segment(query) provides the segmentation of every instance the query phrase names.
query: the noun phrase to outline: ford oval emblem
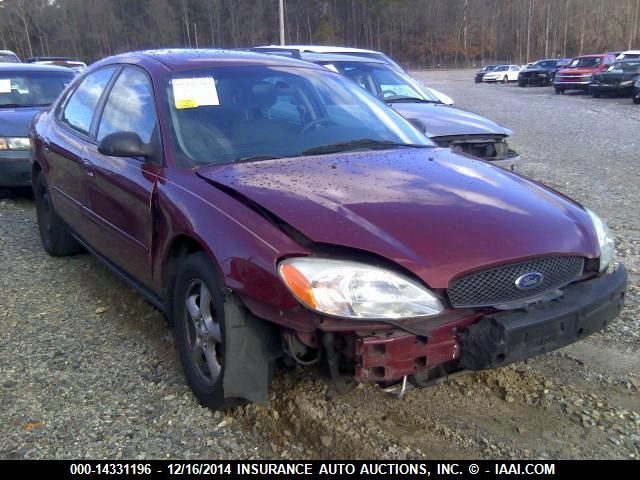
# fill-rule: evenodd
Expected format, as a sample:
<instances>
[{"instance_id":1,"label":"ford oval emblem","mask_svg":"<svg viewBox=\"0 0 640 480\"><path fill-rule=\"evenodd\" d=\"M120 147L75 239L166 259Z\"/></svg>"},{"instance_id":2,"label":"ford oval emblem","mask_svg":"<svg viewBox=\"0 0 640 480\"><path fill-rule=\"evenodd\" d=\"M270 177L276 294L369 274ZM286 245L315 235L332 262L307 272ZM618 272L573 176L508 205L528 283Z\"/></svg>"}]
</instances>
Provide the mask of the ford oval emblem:
<instances>
[{"instance_id":1,"label":"ford oval emblem","mask_svg":"<svg viewBox=\"0 0 640 480\"><path fill-rule=\"evenodd\" d=\"M518 289L523 290L527 290L535 288L541 284L544 278L542 274L537 272L529 272L519 277L515 280L515 284Z\"/></svg>"}]
</instances>

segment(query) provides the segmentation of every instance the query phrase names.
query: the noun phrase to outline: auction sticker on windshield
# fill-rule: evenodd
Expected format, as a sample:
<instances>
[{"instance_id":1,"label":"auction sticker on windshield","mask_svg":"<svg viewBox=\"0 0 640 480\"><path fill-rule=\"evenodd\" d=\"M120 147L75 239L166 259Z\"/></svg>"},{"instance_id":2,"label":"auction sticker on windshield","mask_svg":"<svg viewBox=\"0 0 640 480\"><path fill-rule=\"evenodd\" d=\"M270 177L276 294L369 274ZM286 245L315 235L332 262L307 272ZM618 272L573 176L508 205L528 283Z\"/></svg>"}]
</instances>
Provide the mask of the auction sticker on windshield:
<instances>
[{"instance_id":1,"label":"auction sticker on windshield","mask_svg":"<svg viewBox=\"0 0 640 480\"><path fill-rule=\"evenodd\" d=\"M0 79L0 93L10 93L11 91L11 80L9 79Z\"/></svg>"},{"instance_id":2,"label":"auction sticker on windshield","mask_svg":"<svg viewBox=\"0 0 640 480\"><path fill-rule=\"evenodd\" d=\"M213 77L201 77L197 78L188 78L172 79L172 85L175 105L176 109L195 108L201 106L215 106L220 105L216 87Z\"/></svg>"}]
</instances>

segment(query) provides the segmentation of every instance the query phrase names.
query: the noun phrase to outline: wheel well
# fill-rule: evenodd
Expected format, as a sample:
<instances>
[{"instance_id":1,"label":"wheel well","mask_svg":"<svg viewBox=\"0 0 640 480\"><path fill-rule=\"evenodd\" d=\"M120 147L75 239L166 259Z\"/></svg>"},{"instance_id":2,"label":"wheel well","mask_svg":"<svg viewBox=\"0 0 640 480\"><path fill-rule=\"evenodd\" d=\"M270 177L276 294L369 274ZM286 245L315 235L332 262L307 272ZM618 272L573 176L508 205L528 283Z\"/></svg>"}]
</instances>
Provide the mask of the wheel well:
<instances>
[{"instance_id":1,"label":"wheel well","mask_svg":"<svg viewBox=\"0 0 640 480\"><path fill-rule=\"evenodd\" d=\"M32 183L36 181L35 180L40 172L42 172L42 168L38 162L34 161L32 165L31 171L32 175Z\"/></svg>"},{"instance_id":2,"label":"wheel well","mask_svg":"<svg viewBox=\"0 0 640 480\"><path fill-rule=\"evenodd\" d=\"M173 306L171 292L180 259L184 258L189 255L196 252L205 250L205 248L196 240L191 237L184 235L174 238L164 262L162 282L162 291L167 317L170 318Z\"/></svg>"}]
</instances>

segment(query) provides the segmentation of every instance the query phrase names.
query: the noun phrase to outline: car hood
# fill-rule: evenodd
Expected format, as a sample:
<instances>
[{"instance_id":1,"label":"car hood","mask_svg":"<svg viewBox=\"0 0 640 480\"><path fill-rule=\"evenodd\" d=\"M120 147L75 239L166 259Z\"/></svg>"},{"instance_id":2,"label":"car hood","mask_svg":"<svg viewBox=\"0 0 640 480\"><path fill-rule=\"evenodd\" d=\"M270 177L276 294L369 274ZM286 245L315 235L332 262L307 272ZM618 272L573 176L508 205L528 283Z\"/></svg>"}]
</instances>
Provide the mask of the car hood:
<instances>
[{"instance_id":1,"label":"car hood","mask_svg":"<svg viewBox=\"0 0 640 480\"><path fill-rule=\"evenodd\" d=\"M543 255L572 254L596 257L598 249L588 214L576 203L528 180L482 161L453 154L447 149L436 148L356 152L310 157L303 157L204 167L198 169L196 174L223 190L231 189L275 215L314 242L348 247L382 256L412 272L433 288L446 288L452 278L466 271Z\"/></svg>"},{"instance_id":2,"label":"car hood","mask_svg":"<svg viewBox=\"0 0 640 480\"><path fill-rule=\"evenodd\" d=\"M535 68L530 68L521 70L520 73L529 73L533 74L542 73L548 73L554 69L552 68L543 68L537 67Z\"/></svg>"},{"instance_id":3,"label":"car hood","mask_svg":"<svg viewBox=\"0 0 640 480\"><path fill-rule=\"evenodd\" d=\"M454 107L438 104L414 103L393 103L389 105L405 118L418 120L424 125L426 135L431 138L444 136L461 135L487 135L485 134L508 136L510 132L494 122L482 116Z\"/></svg>"},{"instance_id":4,"label":"car hood","mask_svg":"<svg viewBox=\"0 0 640 480\"><path fill-rule=\"evenodd\" d=\"M640 72L632 73L620 73L608 72L604 72L599 74L597 78L604 80L617 81L632 80L640 76Z\"/></svg>"},{"instance_id":5,"label":"car hood","mask_svg":"<svg viewBox=\"0 0 640 480\"><path fill-rule=\"evenodd\" d=\"M36 114L44 108L40 107L24 107L22 108L0 108L0 136L17 137L27 137L29 134L29 130L31 122Z\"/></svg>"},{"instance_id":6,"label":"car hood","mask_svg":"<svg viewBox=\"0 0 640 480\"><path fill-rule=\"evenodd\" d=\"M566 68L558 71L557 74L575 75L588 74L593 74L599 71L598 68Z\"/></svg>"}]
</instances>

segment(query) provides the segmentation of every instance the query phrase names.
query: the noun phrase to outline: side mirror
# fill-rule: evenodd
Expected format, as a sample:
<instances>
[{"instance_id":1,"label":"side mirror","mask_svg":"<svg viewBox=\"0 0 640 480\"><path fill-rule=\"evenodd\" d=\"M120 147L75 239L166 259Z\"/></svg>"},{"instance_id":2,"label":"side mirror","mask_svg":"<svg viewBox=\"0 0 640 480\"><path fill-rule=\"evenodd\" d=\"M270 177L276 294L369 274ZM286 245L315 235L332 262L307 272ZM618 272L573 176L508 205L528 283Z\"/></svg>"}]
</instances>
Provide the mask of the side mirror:
<instances>
[{"instance_id":1,"label":"side mirror","mask_svg":"<svg viewBox=\"0 0 640 480\"><path fill-rule=\"evenodd\" d=\"M153 148L142 141L138 134L131 132L118 132L106 136L100 143L97 150L102 154L107 156L122 157L139 157L150 158L153 154Z\"/></svg>"}]
</instances>

